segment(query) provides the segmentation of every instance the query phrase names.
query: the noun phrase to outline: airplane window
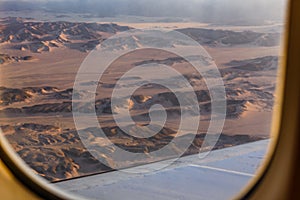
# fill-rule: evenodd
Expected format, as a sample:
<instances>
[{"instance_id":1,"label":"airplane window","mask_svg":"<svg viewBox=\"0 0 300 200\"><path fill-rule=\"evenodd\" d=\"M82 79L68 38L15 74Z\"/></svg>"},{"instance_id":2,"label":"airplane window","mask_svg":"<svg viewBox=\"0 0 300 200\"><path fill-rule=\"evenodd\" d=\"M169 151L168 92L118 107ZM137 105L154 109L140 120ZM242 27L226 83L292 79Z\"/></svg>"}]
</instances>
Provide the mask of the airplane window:
<instances>
[{"instance_id":1,"label":"airplane window","mask_svg":"<svg viewBox=\"0 0 300 200\"><path fill-rule=\"evenodd\" d=\"M163 0L159 1L141 0L86 0L30 0L18 1L0 0L0 137L2 151L7 153L7 160L18 160L18 164L11 164L23 171L38 187L48 191L49 198L62 195L93 199L227 199L233 198L256 176L263 165L270 144L275 142L274 136L270 135L272 116L276 102L276 87L280 70L280 59L283 54L283 40L285 21L286 0L186 0Z\"/></svg>"}]
</instances>

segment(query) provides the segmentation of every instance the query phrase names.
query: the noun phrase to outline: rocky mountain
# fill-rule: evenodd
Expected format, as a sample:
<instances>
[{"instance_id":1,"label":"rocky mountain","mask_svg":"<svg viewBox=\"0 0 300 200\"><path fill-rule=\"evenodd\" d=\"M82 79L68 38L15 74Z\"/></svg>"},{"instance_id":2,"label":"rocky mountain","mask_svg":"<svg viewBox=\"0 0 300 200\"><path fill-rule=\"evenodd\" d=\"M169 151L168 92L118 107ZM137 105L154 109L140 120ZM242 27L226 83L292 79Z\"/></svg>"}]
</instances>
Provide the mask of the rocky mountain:
<instances>
[{"instance_id":1,"label":"rocky mountain","mask_svg":"<svg viewBox=\"0 0 300 200\"><path fill-rule=\"evenodd\" d=\"M104 142L105 138L98 136L98 129L93 127L83 130L85 135L96 148L101 148L104 153L100 155L106 163L103 164L93 157L80 141L77 131L74 129L64 129L54 126L29 123L25 123L14 126L8 125L2 125L1 127L5 135L17 152L35 172L50 181L56 181L69 178L96 173L111 171L115 163L109 155L115 151L115 145L127 151L132 152L146 153L160 149L169 143L174 137L176 132L172 130L164 128L156 135L147 139L137 138L130 136L117 127L107 127L103 129L107 137L114 145L109 145ZM238 135L230 136L222 134L217 144L214 148L217 149L241 144L262 139L261 137L242 135ZM206 134L198 134L184 155L189 155L198 153ZM137 157L137 161L129 162L124 162L123 166L128 167L143 164ZM161 159L166 159L171 158L175 155L164 155ZM173 145L174 151L175 152L182 147ZM183 140L188 136L181 136ZM142 161L147 164L147 159ZM149 160L153 159L149 156Z\"/></svg>"},{"instance_id":2,"label":"rocky mountain","mask_svg":"<svg viewBox=\"0 0 300 200\"><path fill-rule=\"evenodd\" d=\"M47 99L66 100L64 99L71 100L72 98L73 90L72 88L64 90L59 90L59 89L55 87L46 86L44 87L36 87L16 88L12 88L0 87L0 106L6 106L15 103L23 103L27 100L31 102L32 98L39 99Z\"/></svg>"},{"instance_id":3,"label":"rocky mountain","mask_svg":"<svg viewBox=\"0 0 300 200\"><path fill-rule=\"evenodd\" d=\"M234 60L228 63L226 63L226 66L231 66L230 71L238 70L243 71L254 71L252 72L259 71L264 71L277 70L278 66L278 57L276 56L267 56L263 57L251 59L243 60Z\"/></svg>"},{"instance_id":4,"label":"rocky mountain","mask_svg":"<svg viewBox=\"0 0 300 200\"><path fill-rule=\"evenodd\" d=\"M275 46L279 45L280 37L280 33L273 32L269 33L261 33L250 31L245 31L239 32L227 30L219 30L199 28L187 28L183 29L176 30L187 35L198 42L203 45L218 46L230 46L235 45L250 44L258 46L262 46L266 47Z\"/></svg>"},{"instance_id":5,"label":"rocky mountain","mask_svg":"<svg viewBox=\"0 0 300 200\"><path fill-rule=\"evenodd\" d=\"M104 116L106 121L101 121L103 131L112 144L107 144L106 138L98 135L98 128L92 127L79 130L95 149L101 148L102 153L97 156L102 158L102 163L91 154L83 145L76 129L56 122L50 124L46 121L36 121L35 118L62 116L61 120L67 120L72 111L72 97L74 92L73 88L62 89L45 85L44 87L34 87L14 88L0 87L0 115L11 118L18 117L23 119L34 117L34 121L28 122L1 122L1 129L16 151L27 164L38 174L50 181L57 181L97 173L110 171L117 165L110 156L116 151L115 145L129 152L148 153L159 149L170 143L176 134L176 130L172 127L163 127L156 135L146 139L134 137L125 133L122 129L113 124L109 120L113 112L110 99L97 96L95 105L75 104L82 112L91 112L94 105L98 116ZM234 60L225 64L220 70L226 88L227 102L227 119L234 120L239 118L250 109L267 110L272 110L275 85L271 80L276 79L275 72L278 66L278 57L271 56L242 60ZM173 93L169 91L165 91L154 94L135 94L130 98L131 111L137 111L132 113L132 119L139 123L146 124L149 119L149 108L155 104L161 104L165 107L168 117L175 119L179 117L181 113L179 104ZM218 149L263 139L265 137L245 135L230 135L222 134L214 148ZM209 91L200 89L195 91L199 104L201 116L209 116L211 111L210 95ZM189 148L185 151L184 156L198 153L205 137L204 133L199 132L195 137ZM168 59L146 60L145 63L157 62L172 65L183 60L172 57ZM156 161L149 156L149 159L123 163L123 167L130 167ZM194 74L184 74L185 78L192 84L198 85L204 79ZM103 82L93 82L87 84L94 84L103 89L112 89L118 85L109 86ZM269 81L257 82L263 74L271 77ZM156 159L161 160L176 156L171 154ZM184 141L192 132L179 138ZM181 147L173 145L174 153ZM148 87L154 89L154 85ZM138 76L133 79L139 80Z\"/></svg>"},{"instance_id":6,"label":"rocky mountain","mask_svg":"<svg viewBox=\"0 0 300 200\"><path fill-rule=\"evenodd\" d=\"M9 17L1 19L0 24L0 43L7 43L11 44L11 48L19 50L28 50L36 53L38 52L49 51L54 48L64 46L68 48L75 49L86 52L92 49L108 36L116 33L120 31L125 31L131 29L126 26L120 26L116 24L105 24L76 22L65 22L61 21L55 22L45 22L27 21L26 19L13 17Z\"/></svg>"},{"instance_id":7,"label":"rocky mountain","mask_svg":"<svg viewBox=\"0 0 300 200\"><path fill-rule=\"evenodd\" d=\"M247 103L257 105L262 109L272 110L275 86L273 82L267 83L258 83L255 80L266 73L277 71L278 63L278 57L274 56L267 56L258 58L245 60L234 60L224 65L229 67L220 69L221 74L225 83L227 100L227 117L232 118L238 118L241 114L247 110ZM64 90L54 87L46 86L44 87L8 88L4 87L0 87L0 106L2 106L0 113L23 113L28 114L57 113L68 113L72 112L72 103L73 89L69 88ZM148 111L153 104L160 104L164 106L169 114L171 115L180 113L180 106L186 105L179 105L175 95L171 92L161 92L151 95L134 95L130 97L130 110L143 110ZM202 114L210 114L210 95L209 90L201 89L194 91L198 100ZM98 114L112 114L111 103L111 98L99 98L95 100L95 109ZM92 112L94 108L89 104L79 102L74 104L79 111L86 113ZM196 85L203 80L200 76L190 75L185 75L185 77L192 85ZM118 86L114 84L110 87L103 83L99 82L98 86L103 89L112 89ZM179 59L171 57L170 61L176 61ZM182 93L181 96L189 96L189 93ZM157 60L157 62L166 62L166 60ZM17 107L13 104L22 103ZM144 61L147 62L155 62L155 60ZM148 117L147 113L141 115ZM140 116L134 116L135 119Z\"/></svg>"},{"instance_id":8,"label":"rocky mountain","mask_svg":"<svg viewBox=\"0 0 300 200\"><path fill-rule=\"evenodd\" d=\"M14 62L28 61L33 59L33 57L31 56L12 56L5 54L0 54L0 64L2 64Z\"/></svg>"},{"instance_id":9,"label":"rocky mountain","mask_svg":"<svg viewBox=\"0 0 300 200\"><path fill-rule=\"evenodd\" d=\"M47 179L53 181L112 170L115 164L109 157L110 153L115 151L115 146L105 143L105 138L99 137L97 128L93 127L82 129L86 136L95 147L100 146L106 151L101 155L106 162L102 164L87 151L81 142L72 117L72 98L75 91L70 86L54 87L50 86L30 87L23 87L12 86L8 87L0 87L0 125L5 135L19 155L31 166L34 171ZM0 46L7 49L14 50L18 53L23 50L31 55L50 51L59 48L73 49L87 53L108 37L121 31L129 31L130 27L113 24L106 24L75 22L42 22L31 19L13 18L5 18L0 20ZM242 119L249 111L268 112L272 110L276 77L276 72L278 65L278 57L271 56L240 60L233 60L220 66L220 72L225 84L227 99L227 120L235 120ZM73 104L82 112L90 113L95 109L100 122L104 124L103 130L112 143L128 151L149 153L163 147L170 142L176 133L175 127L164 127L153 137L146 139L132 137L124 132L112 122L112 114L118 111L111 108L111 99L107 97L107 93L120 86L117 82L117 78L112 75L113 79L85 82L81 84L97 86L97 92L104 89L106 96L96 95L95 104L87 104L79 102ZM261 33L249 31L242 32L195 28L177 29L204 45L212 47L248 45L269 47L278 45L279 33ZM166 90L162 87L148 82L142 87L143 91L132 95L127 106L130 110L132 119L141 125L146 124L150 121L149 110L152 105L159 104L163 105L169 118L175 122L179 118L181 111L179 103L172 92ZM183 69L183 75L190 84L194 87L201 114L207 121L211 113L210 93L203 85L204 81L201 76L185 69L185 60L173 55L167 58L162 57L132 60L131 66L136 66L154 63L167 65L171 67ZM222 148L262 139L261 137L245 135L222 135L215 148ZM198 153L206 134L198 133L185 155ZM0 63L16 62L29 60L33 57L0 54ZM143 41L143 38L135 37L128 37L133 47L138 47L153 41ZM172 39L163 42L157 41L164 47L171 47L175 44L184 44ZM130 47L123 45L122 41L117 40L111 44L116 50ZM137 161L133 163L125 163L124 167L142 164ZM139 81L141 77L137 76L128 78ZM176 81L177 77L173 76L169 81ZM153 162L151 157L143 163ZM34 67L39 67L40 62L36 62ZM170 155L159 159L170 158L174 155ZM45 76L52 76L56 71L52 72ZM183 93L182 96L189 96L189 93ZM124 63L116 67L123 67ZM114 70L107 72L114 74ZM174 145L174 149L181 148ZM116 44L121 44L116 48Z\"/></svg>"},{"instance_id":10,"label":"rocky mountain","mask_svg":"<svg viewBox=\"0 0 300 200\"><path fill-rule=\"evenodd\" d=\"M121 26L113 23L109 24L90 23L80 22L66 22L62 21L50 22L41 22L13 17L9 17L0 19L0 43L7 45L12 49L21 50L28 50L35 53L47 51L60 47L65 47L78 50L84 52L90 51L108 37L118 32L130 30L131 28L127 26ZM187 35L203 45L216 46L229 46L245 44L250 44L258 46L264 46L268 47L273 46L277 46L279 43L280 34L276 32L268 33L262 33L250 31L244 31L240 32L225 30L219 30L199 28L185 28L176 30ZM134 37L135 38L123 38L129 41L132 46L141 46L146 41L139 41L142 39ZM175 41L161 41L159 42L166 42L162 45L171 46L178 43ZM115 47L119 49L124 47Z\"/></svg>"}]
</instances>

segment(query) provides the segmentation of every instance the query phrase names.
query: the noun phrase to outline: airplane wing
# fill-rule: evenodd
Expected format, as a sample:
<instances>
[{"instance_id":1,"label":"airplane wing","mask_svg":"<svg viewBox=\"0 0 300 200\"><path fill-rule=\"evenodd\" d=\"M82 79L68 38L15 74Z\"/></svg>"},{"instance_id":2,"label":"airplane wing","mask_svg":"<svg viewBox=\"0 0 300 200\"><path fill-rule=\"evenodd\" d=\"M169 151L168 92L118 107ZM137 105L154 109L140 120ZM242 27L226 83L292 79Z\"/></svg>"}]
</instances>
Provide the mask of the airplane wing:
<instances>
[{"instance_id":1,"label":"airplane wing","mask_svg":"<svg viewBox=\"0 0 300 200\"><path fill-rule=\"evenodd\" d=\"M54 184L73 193L95 199L118 199L127 200L138 199L149 200L158 199L162 200L187 199L191 200L208 199L216 200L232 198L253 178L264 158L270 140L269 139L213 151L204 158L200 159L199 154L183 157L176 161L168 167L158 171L146 174L144 173L129 173L122 171L117 171L96 175L56 183ZM136 171L146 171L164 164L169 161L163 161L132 168L129 170Z\"/></svg>"}]
</instances>

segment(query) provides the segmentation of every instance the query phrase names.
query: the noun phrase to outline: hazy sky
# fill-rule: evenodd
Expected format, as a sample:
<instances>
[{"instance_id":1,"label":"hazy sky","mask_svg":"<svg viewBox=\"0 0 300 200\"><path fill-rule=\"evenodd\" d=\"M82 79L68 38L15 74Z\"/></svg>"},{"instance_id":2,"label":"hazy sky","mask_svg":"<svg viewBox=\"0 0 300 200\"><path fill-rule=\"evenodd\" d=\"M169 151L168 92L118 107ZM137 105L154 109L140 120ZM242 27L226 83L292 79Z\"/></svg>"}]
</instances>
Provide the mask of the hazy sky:
<instances>
[{"instance_id":1,"label":"hazy sky","mask_svg":"<svg viewBox=\"0 0 300 200\"><path fill-rule=\"evenodd\" d=\"M131 15L151 17L187 17L197 21L219 22L238 19L255 23L264 20L281 19L283 15L283 10L286 0L21 0L17 1L11 0L0 0L0 10L4 10L45 9L54 12L64 12L89 13L97 15L101 17L111 17L119 15Z\"/></svg>"}]
</instances>

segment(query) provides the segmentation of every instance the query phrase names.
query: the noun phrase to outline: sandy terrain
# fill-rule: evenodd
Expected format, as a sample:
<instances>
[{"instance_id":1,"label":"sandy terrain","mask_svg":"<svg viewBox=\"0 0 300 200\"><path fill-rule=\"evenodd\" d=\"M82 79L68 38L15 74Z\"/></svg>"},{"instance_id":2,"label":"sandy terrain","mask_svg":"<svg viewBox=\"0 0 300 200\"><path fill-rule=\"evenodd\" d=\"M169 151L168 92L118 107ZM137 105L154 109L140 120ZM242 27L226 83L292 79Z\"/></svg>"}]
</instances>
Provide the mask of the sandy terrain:
<instances>
[{"instance_id":1,"label":"sandy terrain","mask_svg":"<svg viewBox=\"0 0 300 200\"><path fill-rule=\"evenodd\" d=\"M0 21L1 58L0 71L0 124L4 133L18 153L33 169L37 173L51 181L55 181L68 178L111 170L116 164L109 157L114 147L106 143L104 138L97 136L97 127L80 127L87 135L92 145L103 148L107 154L102 156L106 160L103 165L83 147L75 127L72 114L72 105L73 85L78 68L90 51L104 39L118 32L144 25L123 23L112 25L80 23L48 23L24 21L13 18ZM227 102L227 117L221 137L215 148L222 148L262 139L269 137L271 119L278 64L279 48L279 33L257 32L226 30L216 30L206 25L189 28L194 24L182 23L159 24L175 28L188 35L203 45L215 61L220 71L226 88ZM110 97L114 87L118 87L117 80L127 71L137 65L149 63L158 63L167 65L182 73L195 90L201 114L200 125L195 139L184 155L198 153L203 141L209 122L211 112L210 95L203 78L199 75L195 75L195 71L190 64L173 54L154 50L142 50L121 57L109 67L104 77L97 82L92 81L83 83L87 85L92 84L97 85L97 93L95 103L95 107L99 123L104 127L106 136L116 145L129 151L147 153L161 148L170 142L176 134L180 120L180 108L171 92L165 88L154 85L147 85L136 91L129 102L131 115L137 124L146 125L149 121L149 108L155 104L161 104L167 109L168 119L162 130L151 139L139 139L128 135L118 128L113 120ZM150 157L143 162L123 163L122 167L128 167L149 162L158 161ZM78 103L78 107L89 112L93 110L87 105ZM170 158L175 155L168 155L159 159ZM33 59L21 59L28 56ZM88 117L82 120L90 121ZM11 26L9 21L17 27ZM84 39L84 35L91 36ZM48 34L46 38L44 31Z\"/></svg>"}]
</instances>

